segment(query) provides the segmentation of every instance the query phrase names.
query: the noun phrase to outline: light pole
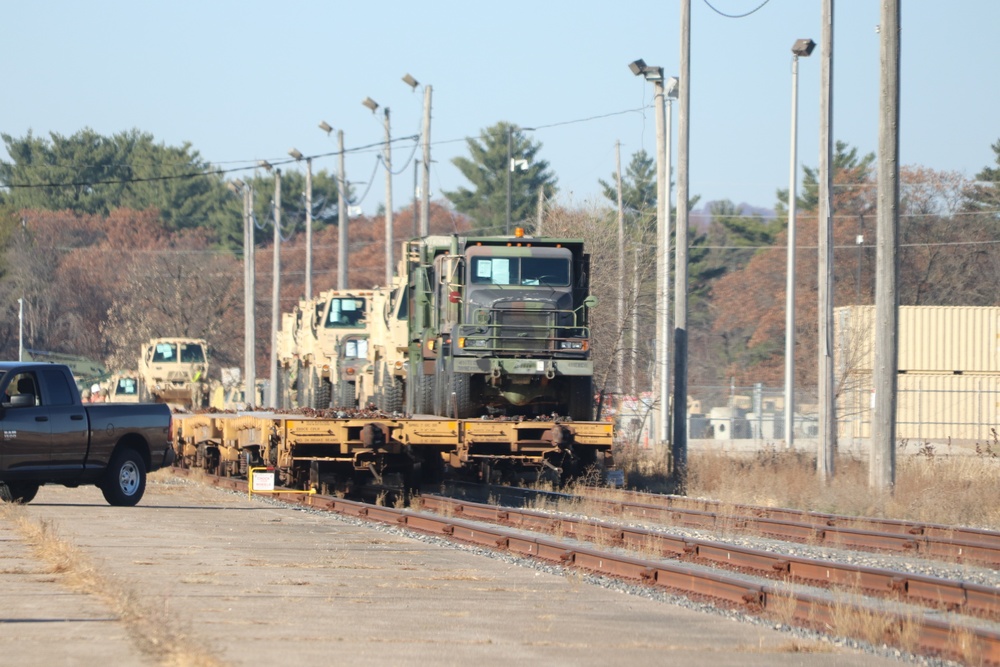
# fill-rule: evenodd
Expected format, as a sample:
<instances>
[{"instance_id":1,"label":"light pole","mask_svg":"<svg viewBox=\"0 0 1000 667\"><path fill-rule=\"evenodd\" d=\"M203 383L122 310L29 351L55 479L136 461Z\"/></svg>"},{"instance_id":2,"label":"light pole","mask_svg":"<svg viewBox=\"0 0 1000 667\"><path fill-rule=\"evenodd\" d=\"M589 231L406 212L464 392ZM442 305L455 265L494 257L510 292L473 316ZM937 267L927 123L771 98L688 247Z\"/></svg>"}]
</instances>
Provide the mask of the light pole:
<instances>
[{"instance_id":1,"label":"light pole","mask_svg":"<svg viewBox=\"0 0 1000 667\"><path fill-rule=\"evenodd\" d=\"M792 448L794 441L794 361L795 337L795 268L797 173L797 119L798 97L798 57L808 57L815 48L815 43L810 39L797 39L792 47L792 93L791 126L790 179L788 199L788 214L786 288L785 385L784 425L786 448Z\"/></svg>"},{"instance_id":2,"label":"light pole","mask_svg":"<svg viewBox=\"0 0 1000 667\"><path fill-rule=\"evenodd\" d=\"M19 310L19 348L18 361L23 361L24 359L23 329L24 315L24 298L18 298Z\"/></svg>"},{"instance_id":3,"label":"light pole","mask_svg":"<svg viewBox=\"0 0 1000 667\"><path fill-rule=\"evenodd\" d=\"M266 160L260 160L258 165L275 174L275 190L273 208L274 227L273 254L273 285L272 308L272 326L270 362L270 378L268 396L268 406L273 408L277 407L277 356L278 334L280 327L280 259L281 231L281 170L274 168Z\"/></svg>"},{"instance_id":4,"label":"light pole","mask_svg":"<svg viewBox=\"0 0 1000 667\"><path fill-rule=\"evenodd\" d=\"M669 235L669 174L666 168L666 137L664 113L666 92L663 67L649 66L640 58L628 65L634 75L643 77L654 84L654 101L656 116L657 226L656 270L656 335L658 363L654 365L654 376L653 386L657 393L660 409L658 428L661 443L669 443L668 360L669 356L668 325L667 315L668 305L669 264L668 257ZM677 79L671 76L672 92L676 91Z\"/></svg>"},{"instance_id":5,"label":"light pole","mask_svg":"<svg viewBox=\"0 0 1000 667\"><path fill-rule=\"evenodd\" d=\"M390 110L387 106L384 110L385 144L386 190L385 217L385 242L386 248L385 287L391 286L393 273L393 242L392 177L391 154ZM374 114L379 106L376 102L367 96L361 103Z\"/></svg>"},{"instance_id":6,"label":"light pole","mask_svg":"<svg viewBox=\"0 0 1000 667\"><path fill-rule=\"evenodd\" d=\"M248 406L255 404L255 361L255 274L253 220L252 216L253 204L253 189L240 179L236 179L227 185L234 193L242 195L243 213L244 273L244 300L245 318L244 341L244 401Z\"/></svg>"},{"instance_id":7,"label":"light pole","mask_svg":"<svg viewBox=\"0 0 1000 667\"><path fill-rule=\"evenodd\" d=\"M420 195L420 221L419 236L429 236L429 218L430 166L431 162L430 151L430 131L432 87L425 84L424 90L422 138L422 149L423 155L421 163L423 167L422 182L423 186ZM420 83L409 74L405 74L402 80L414 90Z\"/></svg>"},{"instance_id":8,"label":"light pole","mask_svg":"<svg viewBox=\"0 0 1000 667\"><path fill-rule=\"evenodd\" d=\"M312 294L312 219L311 215L312 207L312 157L306 157L306 190L305 194L306 200L305 204L306 212L305 228L306 234L305 281L305 300L311 300ZM288 152L295 160L299 161L303 159L303 154L293 147Z\"/></svg>"},{"instance_id":9,"label":"light pole","mask_svg":"<svg viewBox=\"0 0 1000 667\"><path fill-rule=\"evenodd\" d=\"M348 231L349 219L346 198L347 194L345 170L344 139L343 130L338 130L338 139L339 169L337 182L338 188L338 274L337 289L346 291L348 280ZM319 127L329 135L333 129L326 121L321 121Z\"/></svg>"}]
</instances>

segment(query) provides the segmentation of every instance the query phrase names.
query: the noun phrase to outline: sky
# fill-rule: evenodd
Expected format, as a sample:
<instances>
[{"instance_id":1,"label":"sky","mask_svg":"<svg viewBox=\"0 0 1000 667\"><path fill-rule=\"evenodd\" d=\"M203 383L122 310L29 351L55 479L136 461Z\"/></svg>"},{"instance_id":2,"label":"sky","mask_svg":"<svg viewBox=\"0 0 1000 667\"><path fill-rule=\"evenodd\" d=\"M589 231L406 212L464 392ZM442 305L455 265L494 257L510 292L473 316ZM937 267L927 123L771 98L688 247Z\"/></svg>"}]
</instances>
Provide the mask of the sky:
<instances>
[{"instance_id":1,"label":"sky","mask_svg":"<svg viewBox=\"0 0 1000 667\"><path fill-rule=\"evenodd\" d=\"M336 137L319 130L321 120L345 133L346 172L365 213L372 214L385 202L384 172L375 172L377 149L351 150L384 141L383 117L360 104L366 96L389 108L393 138L420 132L424 85L432 86L431 198L469 184L451 161L468 153L466 141L500 120L535 129L529 133L558 180L559 203L572 207L604 203L598 179L613 181L616 142L621 142L623 168L638 149L653 155L656 130L652 85L631 73L627 64L640 58L677 76L680 63L680 2L676 0L458 2L445 0L360 2L295 0L283 3L254 0L174 0L170 2L35 0L3 3L4 84L0 90L0 131L15 137L69 135L88 127L106 136L135 128L172 147L189 142L204 160L244 177L259 160L284 161L293 147L313 159L313 170L337 170ZM820 40L822 0L691 0L690 194L705 202L723 200L773 209L777 190L789 187L793 44L797 38ZM1000 4L994 0L914 1L902 3L900 163L973 175L996 160L990 145L1000 140L997 32ZM840 0L834 3L833 136L866 153L878 150L880 0ZM819 165L820 47L799 62L798 167ZM393 208L407 208L413 188L412 140L393 145ZM671 117L675 171L679 109L675 102ZM400 79L408 72L421 83L415 92Z\"/></svg>"}]
</instances>

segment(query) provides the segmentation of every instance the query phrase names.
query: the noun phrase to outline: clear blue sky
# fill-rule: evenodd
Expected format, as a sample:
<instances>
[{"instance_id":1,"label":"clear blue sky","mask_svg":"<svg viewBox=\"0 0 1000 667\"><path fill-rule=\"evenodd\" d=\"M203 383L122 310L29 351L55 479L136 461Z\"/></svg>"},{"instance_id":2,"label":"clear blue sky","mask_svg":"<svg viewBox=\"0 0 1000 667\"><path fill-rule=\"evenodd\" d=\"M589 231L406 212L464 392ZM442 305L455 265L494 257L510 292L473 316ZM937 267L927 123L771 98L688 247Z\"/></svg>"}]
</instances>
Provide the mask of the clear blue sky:
<instances>
[{"instance_id":1,"label":"clear blue sky","mask_svg":"<svg viewBox=\"0 0 1000 667\"><path fill-rule=\"evenodd\" d=\"M432 197L466 183L450 159L467 153L464 139L501 120L532 128L559 182L561 202L576 206L600 200L599 178L611 180L616 141L622 141L623 165L641 147L652 154L655 132L651 85L632 75L626 65L639 57L676 75L679 68L680 4L673 0L451 2L213 1L37 0L5 4L0 131L14 135L72 134L87 126L106 136L136 127L170 146L190 142L206 161L228 168L284 159L292 146L309 156L335 151L337 144L317 127L321 119L344 131L347 149L383 140L382 120L360 104L367 95L391 109L394 137L418 133L423 99L400 80L406 72L433 88ZM771 0L745 19L724 18L703 0L692 0L690 194L771 208L789 180L791 45L798 38L820 39L821 0ZM1000 22L1000 3L993 0L920 1L902 3L901 163L973 174L995 161L990 145L1000 139L997 33ZM834 137L869 153L877 149L880 0L837 0L834 15ZM799 164L818 164L820 48L800 63ZM347 157L347 178L354 183L370 179L376 155L369 151ZM412 165L394 180L394 209L411 200ZM764 0L708 0L718 11L742 15ZM384 200L384 174L379 173L362 207L371 214ZM393 168L401 169L412 145L396 144ZM336 157L316 159L314 169L336 170ZM677 108L675 104L673 145L676 156Z\"/></svg>"}]
</instances>

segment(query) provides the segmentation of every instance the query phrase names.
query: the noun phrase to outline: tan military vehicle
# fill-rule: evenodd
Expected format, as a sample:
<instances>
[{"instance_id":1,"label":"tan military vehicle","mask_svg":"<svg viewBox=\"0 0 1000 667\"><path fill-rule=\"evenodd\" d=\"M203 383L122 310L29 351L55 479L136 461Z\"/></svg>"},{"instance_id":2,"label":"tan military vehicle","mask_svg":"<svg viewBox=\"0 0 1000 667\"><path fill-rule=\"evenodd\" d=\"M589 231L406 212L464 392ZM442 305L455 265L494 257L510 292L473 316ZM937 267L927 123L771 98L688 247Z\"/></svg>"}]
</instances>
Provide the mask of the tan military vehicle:
<instances>
[{"instance_id":1,"label":"tan military vehicle","mask_svg":"<svg viewBox=\"0 0 1000 667\"><path fill-rule=\"evenodd\" d=\"M141 348L139 360L139 371L143 401L159 402L187 408L205 407L208 403L209 393L207 343L204 339L182 338L154 338Z\"/></svg>"},{"instance_id":2,"label":"tan military vehicle","mask_svg":"<svg viewBox=\"0 0 1000 667\"><path fill-rule=\"evenodd\" d=\"M340 290L323 291L313 302L299 302L302 321L297 330L296 347L299 358L297 385L301 405L315 408L340 407L350 408L357 406L357 386L368 365L368 324L372 291Z\"/></svg>"},{"instance_id":3,"label":"tan military vehicle","mask_svg":"<svg viewBox=\"0 0 1000 667\"><path fill-rule=\"evenodd\" d=\"M408 370L407 354L408 350L408 297L407 281L398 277L389 288L380 288L373 290L371 298L371 314L369 321L368 367L362 380L358 385L358 399L361 406L373 405L387 413L404 413Z\"/></svg>"},{"instance_id":4,"label":"tan military vehicle","mask_svg":"<svg viewBox=\"0 0 1000 667\"><path fill-rule=\"evenodd\" d=\"M123 403L136 403L140 402L141 396L141 385L139 373L131 370L130 372L121 372L112 374L104 386L107 391L107 400L110 402Z\"/></svg>"}]
</instances>

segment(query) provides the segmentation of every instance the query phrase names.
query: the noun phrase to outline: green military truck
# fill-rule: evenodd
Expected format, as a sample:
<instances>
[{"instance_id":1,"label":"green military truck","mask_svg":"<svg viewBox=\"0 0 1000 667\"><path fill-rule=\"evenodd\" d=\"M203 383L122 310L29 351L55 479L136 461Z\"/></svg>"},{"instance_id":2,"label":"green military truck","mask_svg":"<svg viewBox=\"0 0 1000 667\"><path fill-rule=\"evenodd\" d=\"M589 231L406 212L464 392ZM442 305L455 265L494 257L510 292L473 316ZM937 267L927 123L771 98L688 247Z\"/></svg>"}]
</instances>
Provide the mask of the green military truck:
<instances>
[{"instance_id":1,"label":"green military truck","mask_svg":"<svg viewBox=\"0 0 1000 667\"><path fill-rule=\"evenodd\" d=\"M432 236L407 242L405 257L409 294L408 323L409 411L461 419L483 415L534 416L553 414L584 422L594 418L593 363L590 357L589 314L597 299L589 293L589 259L582 240L525 236L520 229L512 236Z\"/></svg>"}]
</instances>

